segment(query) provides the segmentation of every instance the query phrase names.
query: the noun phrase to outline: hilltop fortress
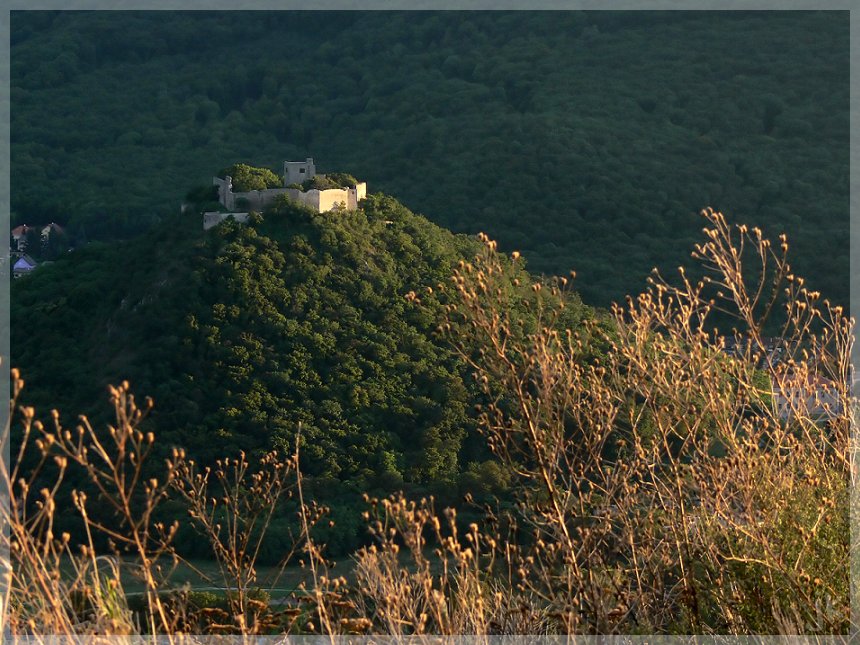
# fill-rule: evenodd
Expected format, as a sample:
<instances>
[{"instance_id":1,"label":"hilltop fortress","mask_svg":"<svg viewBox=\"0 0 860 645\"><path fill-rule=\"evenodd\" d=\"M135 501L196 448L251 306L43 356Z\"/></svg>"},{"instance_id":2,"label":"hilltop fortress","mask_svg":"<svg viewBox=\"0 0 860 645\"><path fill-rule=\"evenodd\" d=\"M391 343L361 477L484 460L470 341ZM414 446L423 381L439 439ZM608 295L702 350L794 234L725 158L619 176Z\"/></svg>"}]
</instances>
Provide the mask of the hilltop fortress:
<instances>
[{"instance_id":1,"label":"hilltop fortress","mask_svg":"<svg viewBox=\"0 0 860 645\"><path fill-rule=\"evenodd\" d=\"M359 201L366 197L366 182L358 182L354 187L334 188L322 190L310 189L306 191L289 186L299 184L317 177L326 177L316 173L313 158L307 158L304 162L284 161L283 186L285 187L245 192L233 192L232 179L229 175L225 178L213 177L213 185L218 187L219 202L228 210L261 210L279 195L286 195L292 200L303 204L320 213L329 211L339 206L348 210L357 210Z\"/></svg>"}]
</instances>

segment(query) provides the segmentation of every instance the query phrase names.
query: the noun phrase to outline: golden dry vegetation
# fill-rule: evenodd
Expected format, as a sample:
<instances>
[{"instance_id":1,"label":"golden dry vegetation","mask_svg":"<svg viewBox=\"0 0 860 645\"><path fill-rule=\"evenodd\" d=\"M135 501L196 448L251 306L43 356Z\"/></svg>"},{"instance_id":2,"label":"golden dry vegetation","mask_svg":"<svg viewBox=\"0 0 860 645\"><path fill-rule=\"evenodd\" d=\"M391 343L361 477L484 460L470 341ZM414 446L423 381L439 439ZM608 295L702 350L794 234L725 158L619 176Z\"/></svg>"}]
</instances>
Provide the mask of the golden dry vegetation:
<instances>
[{"instance_id":1,"label":"golden dry vegetation","mask_svg":"<svg viewBox=\"0 0 860 645\"><path fill-rule=\"evenodd\" d=\"M705 238L693 253L709 276L694 284L681 272L677 285L653 275L645 292L574 330L558 329L569 279L535 283L527 302L513 302L512 263L483 235L484 247L471 263L462 263L440 295L447 304L439 330L470 365L486 396L480 411L480 427L499 464L514 475L516 505L486 510L484 522L461 526L455 509L436 509L433 499L366 498L370 543L355 553L351 576L332 576L324 547L313 539L313 525L326 521L325 509L304 496L297 455L271 454L253 465L243 454L202 469L177 449L157 479L143 466L156 438L138 428L148 406L138 406L125 383L110 392L117 419L106 431L95 431L84 418L75 428L40 424L31 408L16 405L24 382L13 369L12 460L1 473L11 501L4 511L10 558L5 564L4 628L12 634L238 633L420 634L715 633L845 634L849 629L849 517L852 321L790 271L785 238L772 245L756 228L728 226L720 213L705 211ZM170 543L177 527L158 524L157 510L169 497L186 501L190 521L211 541L228 593L205 602L191 591L166 591L161 584L176 555ZM300 522L291 559L307 567L307 583L286 601L275 602L259 589L254 562L274 507L287 499L296 505ZM82 536L54 535L55 500L69 469L84 471L104 504L115 509L116 523L107 525L89 515L94 494L73 496L87 531ZM132 551L146 590L142 601L132 608L111 553L97 553L94 536L101 534L119 551ZM780 353L772 352L764 331L779 322ZM53 463L55 483L37 490L38 475ZM727 337L737 339L741 352L724 352ZM729 325L720 331L712 325L716 311ZM528 324L514 312L529 308Z\"/></svg>"}]
</instances>

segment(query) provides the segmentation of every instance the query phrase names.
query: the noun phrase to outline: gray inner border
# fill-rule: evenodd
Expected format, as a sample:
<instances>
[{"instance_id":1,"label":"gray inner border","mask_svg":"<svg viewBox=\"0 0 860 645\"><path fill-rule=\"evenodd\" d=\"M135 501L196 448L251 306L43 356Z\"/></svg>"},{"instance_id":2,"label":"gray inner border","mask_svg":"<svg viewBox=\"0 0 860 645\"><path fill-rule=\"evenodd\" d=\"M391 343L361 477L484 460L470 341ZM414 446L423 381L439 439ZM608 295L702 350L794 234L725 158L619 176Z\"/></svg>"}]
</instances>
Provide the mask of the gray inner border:
<instances>
[{"instance_id":1,"label":"gray inner border","mask_svg":"<svg viewBox=\"0 0 860 645\"><path fill-rule=\"evenodd\" d=\"M860 219L856 218L860 196L858 169L860 161L860 64L857 45L860 37L860 6L852 0L535 0L317 0L311 7L297 0L244 0L239 7L244 10L288 10L292 9L335 10L418 10L422 9L485 10L521 9L526 10L590 10L849 10L850 32L850 249L860 249ZM667 645L680 642L709 644L726 643L836 643L860 641L857 628L860 624L860 581L857 574L860 569L860 487L854 485L860 471L860 435L856 410L851 435L852 474L851 515L851 585L852 633L846 637L752 637L654 636L623 637L581 636L564 638L542 637L340 637L332 639L321 637L270 637L247 639L240 637L217 638L217 643L238 642L353 643L393 643L397 642L452 643L583 643L590 645ZM10 233L10 36L11 10L236 10L236 0L5 0L6 7L0 10L0 178L0 230L8 240ZM10 392L10 262L0 257L0 391ZM853 251L850 255L850 305L855 318L860 304L860 258ZM102 638L100 642L135 643L176 642L172 639L132 638ZM64 640L50 637L17 638L19 642L59 643ZM9 419L9 407L0 404L0 428L5 428ZM213 638L180 638L181 642L215 643ZM855 343L851 365L860 366L860 347ZM2 455L9 464L8 442ZM0 557L8 561L8 552L0 552ZM0 489L3 500L8 492Z\"/></svg>"},{"instance_id":2,"label":"gray inner border","mask_svg":"<svg viewBox=\"0 0 860 645\"><path fill-rule=\"evenodd\" d=\"M0 16L0 231L5 237L1 244L6 245L10 236L10 60L10 11L2 11ZM0 247L1 254L0 259L0 391L10 393L10 297L11 257L7 255L4 248ZM9 420L10 406L4 402L0 406L0 431L6 427ZM9 492L4 484L0 484L0 502L8 507ZM8 548L3 546L0 550L0 564L11 562ZM2 457L6 465L10 464L9 455L9 441L3 444ZM0 597L6 597L5 588L8 584L4 578L0 585ZM6 537L9 533L9 526L3 521L0 527ZM3 545L9 545L8 539L3 539Z\"/></svg>"}]
</instances>

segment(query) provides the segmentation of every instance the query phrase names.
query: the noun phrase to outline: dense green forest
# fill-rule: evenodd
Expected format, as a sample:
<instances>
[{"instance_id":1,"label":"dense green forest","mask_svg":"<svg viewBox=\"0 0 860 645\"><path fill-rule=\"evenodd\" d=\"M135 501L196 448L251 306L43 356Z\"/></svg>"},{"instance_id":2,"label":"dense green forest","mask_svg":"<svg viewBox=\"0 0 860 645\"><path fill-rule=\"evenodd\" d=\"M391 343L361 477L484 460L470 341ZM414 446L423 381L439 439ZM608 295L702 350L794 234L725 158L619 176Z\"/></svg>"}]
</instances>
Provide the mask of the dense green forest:
<instances>
[{"instance_id":1,"label":"dense green forest","mask_svg":"<svg viewBox=\"0 0 860 645\"><path fill-rule=\"evenodd\" d=\"M848 303L848 12L39 12L15 11L11 23L12 223L61 223L73 239L108 240L139 235L176 210L188 186L208 182L215 169L238 161L279 169L282 160L315 157L321 171L344 170L456 232L486 231L506 249L521 248L537 272L578 270L583 298L601 306L639 289L650 268L682 265L701 226L696 211L710 204L739 222L755 222L772 235L785 231L793 242L796 268L829 298Z\"/></svg>"},{"instance_id":2,"label":"dense green forest","mask_svg":"<svg viewBox=\"0 0 860 645\"><path fill-rule=\"evenodd\" d=\"M204 463L242 451L255 456L273 448L291 454L299 430L303 440L303 468L321 498L338 497L353 511L359 491L405 488L451 500L464 492L498 493L505 480L475 429L475 405L483 400L466 367L435 332L442 319L441 283L448 283L455 265L474 256L479 243L473 238L454 235L415 215L391 197L371 194L359 211L317 214L284 200L244 226L229 220L204 233L198 208L168 217L143 236L127 242L93 243L13 283L12 335L13 361L28 378L26 402L46 412L56 407L67 424L84 412L99 426L110 421L104 401L107 385L129 379L139 396L152 396L157 404L147 421L166 456L177 445ZM564 323L570 327L595 312L570 293ZM521 278L524 303L534 296L522 259L508 269ZM338 537L348 543L357 537L346 528ZM350 522L357 523L357 514L346 512Z\"/></svg>"}]
</instances>

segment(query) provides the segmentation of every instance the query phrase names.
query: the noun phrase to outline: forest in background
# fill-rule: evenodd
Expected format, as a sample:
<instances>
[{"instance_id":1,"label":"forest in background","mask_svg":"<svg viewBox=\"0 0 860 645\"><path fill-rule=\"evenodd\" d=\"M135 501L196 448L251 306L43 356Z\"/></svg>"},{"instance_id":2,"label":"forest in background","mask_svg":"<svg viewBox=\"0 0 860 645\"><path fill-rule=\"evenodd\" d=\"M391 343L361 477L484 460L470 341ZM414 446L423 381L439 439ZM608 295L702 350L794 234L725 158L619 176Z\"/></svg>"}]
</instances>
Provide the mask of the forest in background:
<instances>
[{"instance_id":1,"label":"forest in background","mask_svg":"<svg viewBox=\"0 0 860 645\"><path fill-rule=\"evenodd\" d=\"M73 239L106 240L134 237L177 210L188 186L209 183L213 169L242 161L279 170L282 160L315 157L321 171L345 170L454 232L487 232L506 249L521 249L536 272L561 273L575 267L585 301L602 306L638 290L653 265L665 269L684 264L701 225L696 213L704 206L719 208L736 222L755 222L772 236L785 231L793 242L794 266L830 299L848 304L848 13L844 12L15 12L11 24L12 224L59 222Z\"/></svg>"}]
</instances>

